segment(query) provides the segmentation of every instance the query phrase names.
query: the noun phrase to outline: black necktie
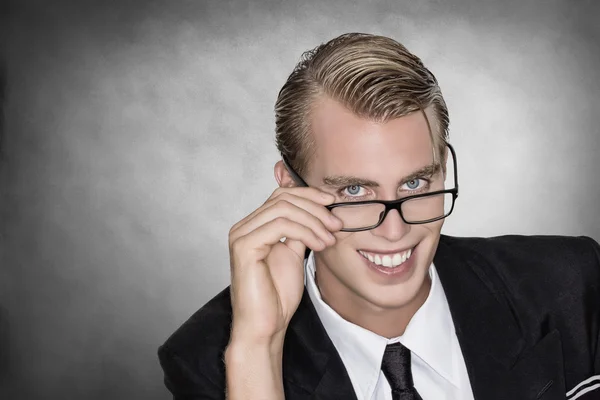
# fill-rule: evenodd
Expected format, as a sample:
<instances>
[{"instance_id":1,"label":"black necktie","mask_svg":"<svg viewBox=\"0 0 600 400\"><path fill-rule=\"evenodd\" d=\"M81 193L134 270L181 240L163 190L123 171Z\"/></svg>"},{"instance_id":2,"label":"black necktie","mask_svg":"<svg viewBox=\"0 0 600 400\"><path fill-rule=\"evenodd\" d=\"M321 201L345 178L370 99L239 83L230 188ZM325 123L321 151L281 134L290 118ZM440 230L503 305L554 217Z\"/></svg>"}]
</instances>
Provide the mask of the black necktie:
<instances>
[{"instance_id":1,"label":"black necktie","mask_svg":"<svg viewBox=\"0 0 600 400\"><path fill-rule=\"evenodd\" d=\"M411 369L411 354L409 349L398 342L386 346L381 368L391 387L393 400L423 400L414 387Z\"/></svg>"}]
</instances>

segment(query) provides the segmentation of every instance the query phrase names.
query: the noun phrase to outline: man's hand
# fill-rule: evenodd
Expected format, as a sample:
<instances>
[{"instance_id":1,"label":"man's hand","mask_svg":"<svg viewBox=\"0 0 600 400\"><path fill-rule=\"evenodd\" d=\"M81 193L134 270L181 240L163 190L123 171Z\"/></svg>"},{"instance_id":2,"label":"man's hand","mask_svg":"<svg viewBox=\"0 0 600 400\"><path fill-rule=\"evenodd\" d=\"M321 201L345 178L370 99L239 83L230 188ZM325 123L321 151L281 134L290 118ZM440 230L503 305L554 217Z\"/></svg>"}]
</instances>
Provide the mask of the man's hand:
<instances>
[{"instance_id":1,"label":"man's hand","mask_svg":"<svg viewBox=\"0 0 600 400\"><path fill-rule=\"evenodd\" d=\"M335 237L330 233L342 229L342 222L332 215L324 206L330 204L335 200L334 196L312 188L277 188L263 205L231 228L229 238L231 276L232 328L230 341L224 356L226 369L227 395L228 400L283 400L282 359L284 336L290 321L300 302L304 286L303 260L306 247L319 251L335 243Z\"/></svg>"},{"instance_id":2,"label":"man's hand","mask_svg":"<svg viewBox=\"0 0 600 400\"><path fill-rule=\"evenodd\" d=\"M277 188L264 204L232 227L229 234L229 240L231 275L231 294L233 315L231 343L245 343L249 345L271 345L275 342L282 342L288 325L301 300L304 284L303 260L306 246L318 252L335 243L335 237L330 233L342 229L342 222L323 206L334 203L334 196L314 188ZM285 236L285 242L280 241Z\"/></svg>"}]
</instances>

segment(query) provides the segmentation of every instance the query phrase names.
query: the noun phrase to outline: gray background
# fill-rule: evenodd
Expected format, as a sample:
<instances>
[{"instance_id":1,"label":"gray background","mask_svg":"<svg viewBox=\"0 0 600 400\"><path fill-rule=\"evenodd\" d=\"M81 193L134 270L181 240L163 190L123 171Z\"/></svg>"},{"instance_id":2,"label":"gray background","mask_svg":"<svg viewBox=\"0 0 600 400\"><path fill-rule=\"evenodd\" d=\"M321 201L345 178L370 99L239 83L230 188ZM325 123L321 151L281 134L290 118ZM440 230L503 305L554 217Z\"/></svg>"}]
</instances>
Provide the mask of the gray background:
<instances>
[{"instance_id":1,"label":"gray background","mask_svg":"<svg viewBox=\"0 0 600 400\"><path fill-rule=\"evenodd\" d=\"M230 226L261 204L275 187L272 168L278 158L273 142L273 105L279 89L303 51L348 30L391 35L417 54L438 77L451 113L451 139L459 156L461 194L454 215L445 223L446 234L487 236L507 233L588 235L600 241L600 135L600 34L597 1L407 1L350 2L332 1L291 2L201 1L20 2L2 6L5 62L1 170L0 370L1 398L28 399L80 398L91 399L168 399L155 353L157 346L193 312L229 283L227 235Z\"/></svg>"}]
</instances>

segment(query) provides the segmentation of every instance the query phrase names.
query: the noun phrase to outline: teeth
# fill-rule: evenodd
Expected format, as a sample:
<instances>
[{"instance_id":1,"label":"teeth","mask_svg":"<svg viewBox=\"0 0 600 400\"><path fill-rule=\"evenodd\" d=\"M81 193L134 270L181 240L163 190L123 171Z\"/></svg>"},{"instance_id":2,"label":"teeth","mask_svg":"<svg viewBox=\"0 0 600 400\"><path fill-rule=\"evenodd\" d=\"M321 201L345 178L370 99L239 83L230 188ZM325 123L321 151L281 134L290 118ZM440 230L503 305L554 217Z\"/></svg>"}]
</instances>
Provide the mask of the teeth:
<instances>
[{"instance_id":1,"label":"teeth","mask_svg":"<svg viewBox=\"0 0 600 400\"><path fill-rule=\"evenodd\" d=\"M360 251L358 252L370 261L378 265L386 267L396 267L400 265L410 258L412 253L412 249L410 249L402 253L398 253L391 255L383 255L381 256L376 254L374 255Z\"/></svg>"}]
</instances>

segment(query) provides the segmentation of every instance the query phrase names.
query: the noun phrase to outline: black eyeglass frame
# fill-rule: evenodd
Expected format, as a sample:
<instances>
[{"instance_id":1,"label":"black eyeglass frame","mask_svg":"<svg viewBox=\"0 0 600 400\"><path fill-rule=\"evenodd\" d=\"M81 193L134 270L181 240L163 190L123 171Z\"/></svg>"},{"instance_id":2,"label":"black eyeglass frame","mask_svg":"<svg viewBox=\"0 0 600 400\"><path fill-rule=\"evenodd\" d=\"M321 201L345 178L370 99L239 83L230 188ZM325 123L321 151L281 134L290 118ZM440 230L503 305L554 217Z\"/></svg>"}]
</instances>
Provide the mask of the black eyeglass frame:
<instances>
[{"instance_id":1,"label":"black eyeglass frame","mask_svg":"<svg viewBox=\"0 0 600 400\"><path fill-rule=\"evenodd\" d=\"M452 213L459 191L457 164L456 154L454 148L448 143L445 144L449 148L453 158L454 168L454 188L441 190L428 193L424 193L410 196L396 200L370 200L351 202L345 202L335 203L325 206L330 211L336 207L352 205L377 204L381 204L386 208L377 224L363 228L342 228L341 231L346 232L356 232L374 229L381 225L391 210L397 210L402 219L406 224L415 225L430 223L447 217ZM442 216L424 221L414 222L408 222L402 213L401 206L404 202L419 198L435 196L441 194L452 194L453 197L452 206L449 212ZM299 185L303 187L310 187L291 167L285 157L281 158L292 179Z\"/></svg>"}]
</instances>

